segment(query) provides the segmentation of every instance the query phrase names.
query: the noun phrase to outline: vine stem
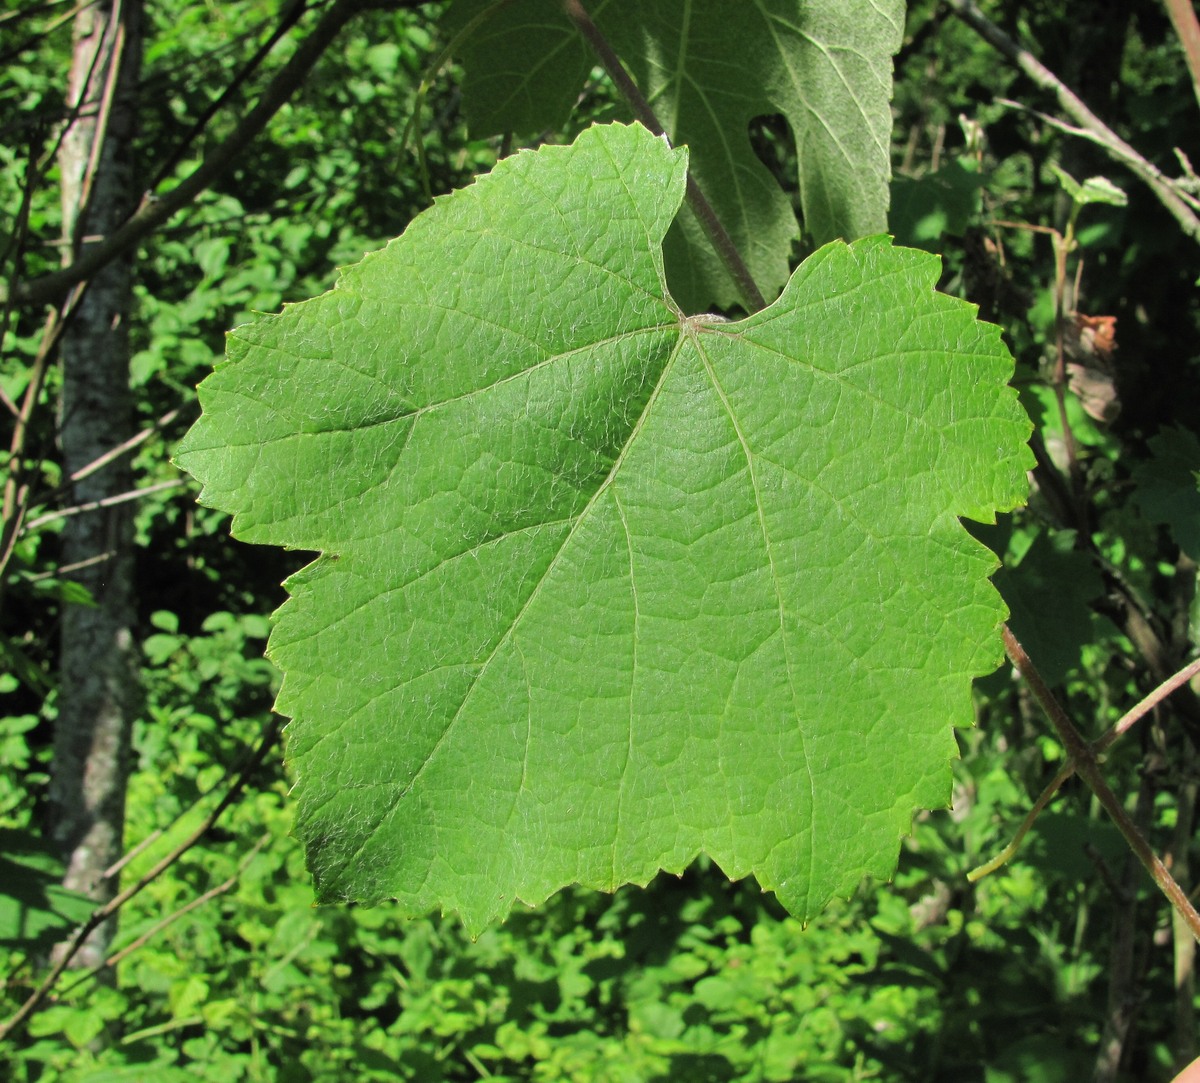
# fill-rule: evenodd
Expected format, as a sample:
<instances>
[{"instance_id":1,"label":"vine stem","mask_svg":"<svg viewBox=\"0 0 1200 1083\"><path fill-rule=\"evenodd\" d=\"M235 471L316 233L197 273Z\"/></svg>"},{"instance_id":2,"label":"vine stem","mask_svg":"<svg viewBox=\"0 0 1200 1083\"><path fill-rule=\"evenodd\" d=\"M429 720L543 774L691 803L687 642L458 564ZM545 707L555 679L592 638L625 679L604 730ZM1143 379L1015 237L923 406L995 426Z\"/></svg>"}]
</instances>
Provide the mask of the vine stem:
<instances>
[{"instance_id":1,"label":"vine stem","mask_svg":"<svg viewBox=\"0 0 1200 1083\"><path fill-rule=\"evenodd\" d=\"M563 10L596 54L605 70L630 106L636 119L655 135L666 136L666 131L653 109L625 68L619 56L590 17L580 0L563 0ZM767 302L759 290L748 267L729 234L700 188L689 174L686 183L686 197L689 206L700 222L715 250L733 279L749 312L756 312L766 307Z\"/></svg>"},{"instance_id":2,"label":"vine stem","mask_svg":"<svg viewBox=\"0 0 1200 1083\"><path fill-rule=\"evenodd\" d=\"M1037 669L1008 626L1003 624L1002 636L1007 656L1024 679L1054 726L1077 771L1099 800L1125 838L1128 844L1182 919L1195 939L1200 940L1200 916L1186 894L1151 848L1101 774L1093 747L1082 737L1051 692Z\"/></svg>"},{"instance_id":3,"label":"vine stem","mask_svg":"<svg viewBox=\"0 0 1200 1083\"><path fill-rule=\"evenodd\" d=\"M1064 783L1075 773L1076 763L1069 759L1043 790L1015 833L1013 839L994 858L967 873L968 882L975 882L998 869L1014 856L1031 827ZM1163 682L1131 709L1099 739L1090 746L1094 754L1099 755L1170 694L1200 672L1200 659L1197 659Z\"/></svg>"},{"instance_id":4,"label":"vine stem","mask_svg":"<svg viewBox=\"0 0 1200 1083\"><path fill-rule=\"evenodd\" d=\"M1030 829L1064 783L1075 773L1075 763L1069 759L1052 780L1043 790L1017 829L1009 843L995 856L985 863L967 872L966 879L973 883L996 871L1014 857Z\"/></svg>"}]
</instances>

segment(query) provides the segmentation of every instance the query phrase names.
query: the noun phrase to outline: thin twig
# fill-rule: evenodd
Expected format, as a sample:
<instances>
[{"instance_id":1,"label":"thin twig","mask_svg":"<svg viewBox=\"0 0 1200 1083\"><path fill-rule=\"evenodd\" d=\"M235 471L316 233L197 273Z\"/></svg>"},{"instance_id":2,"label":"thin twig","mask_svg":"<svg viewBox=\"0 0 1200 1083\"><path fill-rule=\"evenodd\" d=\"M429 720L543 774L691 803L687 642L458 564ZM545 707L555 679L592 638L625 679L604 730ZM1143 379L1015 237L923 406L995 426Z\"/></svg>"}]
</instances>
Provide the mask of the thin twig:
<instances>
[{"instance_id":1,"label":"thin twig","mask_svg":"<svg viewBox=\"0 0 1200 1083\"><path fill-rule=\"evenodd\" d=\"M73 472L70 476L71 482L77 482L91 475L121 456L135 449L148 439L172 423L181 413L182 407L177 407L170 410L149 426L137 434L101 455L91 462Z\"/></svg>"},{"instance_id":2,"label":"thin twig","mask_svg":"<svg viewBox=\"0 0 1200 1083\"><path fill-rule=\"evenodd\" d=\"M155 828L136 844L126 851L112 864L101 873L101 880L108 880L120 873L120 871L166 832L165 828ZM188 807L185 814L191 813L200 802L208 795L207 791ZM182 818L177 816L176 822Z\"/></svg>"},{"instance_id":3,"label":"thin twig","mask_svg":"<svg viewBox=\"0 0 1200 1083\"><path fill-rule=\"evenodd\" d=\"M1074 119L1093 141L1102 146L1113 159L1122 163L1143 180L1164 206L1176 218L1186 235L1200 243L1200 219L1182 196L1177 184L1141 155L1107 126L1055 75L1027 50L1020 46L984 15L972 0L946 0L948 6L961 20L1018 67L1040 87L1054 93L1063 112Z\"/></svg>"},{"instance_id":4,"label":"thin twig","mask_svg":"<svg viewBox=\"0 0 1200 1083\"><path fill-rule=\"evenodd\" d=\"M515 0L494 0L488 6L473 16L428 64L414 93L414 106L400 138L400 150L404 151L412 137L417 157L424 197L429 204L433 201L428 164L423 140L416 133L422 109L434 81L443 68L461 48L462 44L472 36L478 28L489 20L502 9L512 4Z\"/></svg>"},{"instance_id":5,"label":"thin twig","mask_svg":"<svg viewBox=\"0 0 1200 1083\"><path fill-rule=\"evenodd\" d=\"M0 303L11 293L20 304L50 302L138 243L190 203L223 174L294 93L343 27L360 12L383 7L401 9L418 7L423 0L336 0L268 85L259 100L226 139L222 141L186 179L160 198L145 199L135 213L103 241L85 250L73 263L63 269L8 287L0 282Z\"/></svg>"},{"instance_id":6,"label":"thin twig","mask_svg":"<svg viewBox=\"0 0 1200 1083\"><path fill-rule=\"evenodd\" d=\"M1075 519L1083 527L1085 535L1091 533L1087 529L1087 505L1084 498L1084 485L1077 444L1067 409L1067 383L1065 337L1066 258L1073 246L1073 220L1068 224L1065 236L1056 229L1050 229L1055 268L1054 302L1055 308L1055 365L1052 386L1057 406L1067 461L1071 497L1075 505Z\"/></svg>"},{"instance_id":7,"label":"thin twig","mask_svg":"<svg viewBox=\"0 0 1200 1083\"><path fill-rule=\"evenodd\" d=\"M86 287L82 285L73 289L70 297L62 309L48 314L19 415L15 423L10 444L9 474L5 482L0 520L0 606L7 579L4 573L13 554L28 506L30 487L26 477L24 456L32 416L39 400L51 357L66 326Z\"/></svg>"},{"instance_id":8,"label":"thin twig","mask_svg":"<svg viewBox=\"0 0 1200 1083\"><path fill-rule=\"evenodd\" d=\"M213 118L261 65L275 45L295 26L307 9L308 0L290 0L273 31L223 89L201 113L172 151L158 168L148 187L148 191L153 191L168 178Z\"/></svg>"},{"instance_id":9,"label":"thin twig","mask_svg":"<svg viewBox=\"0 0 1200 1083\"><path fill-rule=\"evenodd\" d=\"M1107 1003L1104 1031L1099 1041L1091 1083L1116 1083L1122 1059L1132 1031L1142 999L1140 992L1145 978L1147 958L1145 951L1137 951L1138 903L1137 889L1139 876L1134 855L1126 853L1118 873L1109 869L1100 854L1090 845L1085 847L1112 895L1107 982ZM1157 788L1151 771L1141 775L1132 821L1143 831L1148 829Z\"/></svg>"},{"instance_id":10,"label":"thin twig","mask_svg":"<svg viewBox=\"0 0 1200 1083\"><path fill-rule=\"evenodd\" d=\"M156 879L208 833L221 815L239 795L278 737L281 719L272 716L256 749L220 801L191 834L133 884L95 911L77 931L64 951L57 955L55 963L41 983L12 1016L0 1026L0 1041L3 1041L24 1025L47 997L63 972L92 932L114 914L123 905Z\"/></svg>"},{"instance_id":11,"label":"thin twig","mask_svg":"<svg viewBox=\"0 0 1200 1083\"><path fill-rule=\"evenodd\" d=\"M1090 141L1103 148L1105 142L1090 131L1068 123L1059 118L1008 98L995 98L996 103L1016 111L1028 113L1052 128L1074 137ZM1176 154L1185 170L1185 177L1169 181L1179 198L1194 210L1200 212L1200 200L1195 193L1196 179L1190 172L1190 164L1183 153L1178 148L1174 148Z\"/></svg>"},{"instance_id":12,"label":"thin twig","mask_svg":"<svg viewBox=\"0 0 1200 1083\"><path fill-rule=\"evenodd\" d=\"M1197 659L1160 684L1090 746L1094 755L1098 757L1142 718L1174 691L1186 683L1200 671L1200 659ZM1027 833L1061 787L1076 771L1074 759L1069 758L1053 779L1045 787L1016 831L1012 840L994 858L967 873L968 882L975 882L1001 867L1015 855Z\"/></svg>"},{"instance_id":13,"label":"thin twig","mask_svg":"<svg viewBox=\"0 0 1200 1083\"><path fill-rule=\"evenodd\" d=\"M68 510L43 516L33 523L23 524L23 519L32 500L27 484L18 489L21 466L10 468L10 476L6 482L3 509L4 528L2 535L6 542L0 549L5 554L0 561L0 572L6 564L12 541L48 520L77 513L80 509ZM134 436L99 456L70 475L70 482L77 482L95 473L116 459L134 450L151 437L173 422L182 412L183 407L176 407L164 414L155 422ZM58 319L57 314L52 314L49 325L54 333L46 332L38 356L42 363L52 349L65 324L65 319ZM24 430L29 422L25 411L32 409L31 401L27 395L24 410L19 418L10 455L13 460L19 460L19 449L24 449ZM37 502L48 500L69 489L69 484L38 495ZM43 373L35 363L35 380L30 380L39 386Z\"/></svg>"},{"instance_id":14,"label":"thin twig","mask_svg":"<svg viewBox=\"0 0 1200 1083\"><path fill-rule=\"evenodd\" d=\"M1197 1052L1196 1033L1196 943L1187 933L1179 916L1173 913L1173 937L1175 1006L1174 1051L1176 1061L1181 1067L1195 1058ZM1194 841L1196 803L1200 790L1196 775L1196 749L1185 742L1179 769L1182 780L1178 787L1174 837L1167 861L1178 880L1189 881L1192 872L1190 851Z\"/></svg>"},{"instance_id":15,"label":"thin twig","mask_svg":"<svg viewBox=\"0 0 1200 1083\"><path fill-rule=\"evenodd\" d=\"M29 232L29 222L35 193L40 186L43 174L36 159L33 142L31 138L21 193L21 201L9 232L9 239L0 258L0 272L11 263L11 281L17 281L21 276ZM10 299L0 306L0 346L6 338L14 315L14 307ZM0 397L6 410L15 418L19 417L20 412L14 401L0 388Z\"/></svg>"},{"instance_id":16,"label":"thin twig","mask_svg":"<svg viewBox=\"0 0 1200 1083\"><path fill-rule=\"evenodd\" d=\"M105 970L113 967L185 915L233 888L246 868L271 837L269 833L263 835L246 853L239 862L235 873L226 880L201 894L167 915L128 944L111 954L99 965L80 975L61 990L63 996L82 983L95 977Z\"/></svg>"},{"instance_id":17,"label":"thin twig","mask_svg":"<svg viewBox=\"0 0 1200 1083\"><path fill-rule=\"evenodd\" d=\"M1002 637L1007 655L1024 679L1054 726L1077 771L1100 801L1132 849L1195 938L1200 940L1200 915L1159 858L1154 853L1099 771L1093 750L1074 726L1045 683L1039 672L1007 625L1002 625Z\"/></svg>"},{"instance_id":18,"label":"thin twig","mask_svg":"<svg viewBox=\"0 0 1200 1083\"><path fill-rule=\"evenodd\" d=\"M57 579L63 579L72 573L77 571L102 564L116 556L116 549L107 549L85 559L56 566L45 572L29 575L27 581L38 582Z\"/></svg>"},{"instance_id":19,"label":"thin twig","mask_svg":"<svg viewBox=\"0 0 1200 1083\"><path fill-rule=\"evenodd\" d=\"M113 109L119 76L125 64L126 34L126 18L122 11L122 0L113 0L111 13L104 22L100 40L93 52L92 67L79 89L78 108L84 113L90 112L92 98L92 82L95 72L95 63L103 57L104 83L90 128L88 157L79 185L79 195L73 200L75 207L71 232L72 258L77 255L77 249L86 242L82 230L89 216L92 195ZM111 34L113 41L107 43Z\"/></svg>"},{"instance_id":20,"label":"thin twig","mask_svg":"<svg viewBox=\"0 0 1200 1083\"><path fill-rule=\"evenodd\" d=\"M1092 745L1097 754L1104 752L1108 747L1173 692L1185 684L1200 671L1200 658L1187 665L1159 685L1121 718L1100 738Z\"/></svg>"},{"instance_id":21,"label":"thin twig","mask_svg":"<svg viewBox=\"0 0 1200 1083\"><path fill-rule=\"evenodd\" d=\"M1191 0L1164 0L1164 4L1180 42L1192 80L1198 103L1200 103L1200 25Z\"/></svg>"},{"instance_id":22,"label":"thin twig","mask_svg":"<svg viewBox=\"0 0 1200 1083\"><path fill-rule=\"evenodd\" d=\"M83 0L68 11L61 13L47 25L42 27L0 54L0 66L6 67L24 53L48 38L61 27L72 22L79 13L98 2L98 0ZM12 21L37 16L48 13L61 4L52 0L51 2L14 11L0 15L0 26Z\"/></svg>"},{"instance_id":23,"label":"thin twig","mask_svg":"<svg viewBox=\"0 0 1200 1083\"><path fill-rule=\"evenodd\" d=\"M241 767L231 770L217 782L200 792L189 805L176 815L173 821L163 827L159 827L150 832L102 873L102 879L108 879L116 875L131 861L165 834L173 834L184 821L192 818L198 808L220 789L228 777L236 771L240 771Z\"/></svg>"},{"instance_id":24,"label":"thin twig","mask_svg":"<svg viewBox=\"0 0 1200 1083\"><path fill-rule=\"evenodd\" d=\"M597 55L602 65L640 122L655 135L666 135L665 129L606 38L595 25L579 0L563 0L563 10ZM689 205L736 285L749 312L754 312L766 307L766 303L738 249L704 194L689 175L686 184L686 196Z\"/></svg>"},{"instance_id":25,"label":"thin twig","mask_svg":"<svg viewBox=\"0 0 1200 1083\"><path fill-rule=\"evenodd\" d=\"M176 488L186 485L188 479L181 477L116 494L82 504L49 512L24 524L21 534L30 532L47 523L143 498L154 493Z\"/></svg>"},{"instance_id":26,"label":"thin twig","mask_svg":"<svg viewBox=\"0 0 1200 1083\"><path fill-rule=\"evenodd\" d=\"M1076 772L1073 761L1068 760L1050 783L1046 785L1020 824L1009 843L994 857L985 863L969 871L966 875L968 882L975 882L991 874L1011 860L1018 851L1025 837L1041 813L1045 809L1061 787Z\"/></svg>"}]
</instances>

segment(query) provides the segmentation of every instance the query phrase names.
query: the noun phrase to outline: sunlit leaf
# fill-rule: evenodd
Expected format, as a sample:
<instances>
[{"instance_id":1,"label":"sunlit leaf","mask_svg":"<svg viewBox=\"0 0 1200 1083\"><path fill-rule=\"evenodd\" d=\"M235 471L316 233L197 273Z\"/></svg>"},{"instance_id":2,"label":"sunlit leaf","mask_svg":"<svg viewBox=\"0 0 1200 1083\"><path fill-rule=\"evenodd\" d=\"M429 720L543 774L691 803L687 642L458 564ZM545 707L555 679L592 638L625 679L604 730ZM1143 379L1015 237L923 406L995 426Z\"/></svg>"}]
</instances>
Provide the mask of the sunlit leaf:
<instances>
[{"instance_id":1,"label":"sunlit leaf","mask_svg":"<svg viewBox=\"0 0 1200 1083\"><path fill-rule=\"evenodd\" d=\"M934 292L939 260L876 238L824 247L798 269L776 304L738 323L682 314L665 288L660 243L681 201L688 155L634 125L590 128L573 145L520 153L416 219L402 238L343 273L334 291L234 331L227 361L201 388L204 412L178 456L245 540L319 551L323 555L292 579L269 648L286 675L278 706L286 715L299 827L322 900L398 898L406 912L455 909L472 929L572 882L607 889L682 868L705 851L732 877L754 876L803 918L868 875L887 876L914 809L947 803L955 725L970 723L969 681L997 664L1003 605L987 578L996 562L956 518L989 519L1023 499L1029 426L1006 382L1012 367L996 328L976 322L972 307Z\"/></svg>"}]
</instances>

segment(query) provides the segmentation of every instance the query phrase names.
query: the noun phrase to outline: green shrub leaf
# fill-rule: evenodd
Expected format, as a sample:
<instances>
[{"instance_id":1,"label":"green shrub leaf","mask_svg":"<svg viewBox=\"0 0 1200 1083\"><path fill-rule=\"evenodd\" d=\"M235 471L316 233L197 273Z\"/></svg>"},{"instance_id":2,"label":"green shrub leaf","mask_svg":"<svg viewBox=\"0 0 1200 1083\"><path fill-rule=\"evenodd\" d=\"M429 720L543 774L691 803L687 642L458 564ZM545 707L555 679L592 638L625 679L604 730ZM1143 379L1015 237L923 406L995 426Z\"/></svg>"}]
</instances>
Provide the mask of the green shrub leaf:
<instances>
[{"instance_id":1,"label":"green shrub leaf","mask_svg":"<svg viewBox=\"0 0 1200 1083\"><path fill-rule=\"evenodd\" d=\"M47 951L75 926L83 923L98 905L96 901L62 886L63 867L50 845L23 830L0 829L0 947L20 949L30 954Z\"/></svg>"},{"instance_id":2,"label":"green shrub leaf","mask_svg":"<svg viewBox=\"0 0 1200 1083\"><path fill-rule=\"evenodd\" d=\"M935 293L938 259L876 238L825 246L798 269L776 303L739 323L682 314L665 288L660 243L681 201L688 155L634 125L589 128L573 145L522 152L416 219L402 238L343 272L335 290L233 331L226 362L201 386L204 411L177 458L204 483L203 501L231 512L240 538L322 553L290 581L268 651L286 674L277 708L291 716L287 752L296 776L297 822L322 901L398 899L406 911L457 910L471 930L573 882L605 889L681 869L705 851L733 878L751 875L805 919L867 875L888 876L914 808L946 804L956 725L970 721L969 680L996 665L1002 604L987 578L996 561L956 518L988 520L1023 499L1029 426L1006 382L1012 367L996 328L976 322L970 306Z\"/></svg>"}]
</instances>

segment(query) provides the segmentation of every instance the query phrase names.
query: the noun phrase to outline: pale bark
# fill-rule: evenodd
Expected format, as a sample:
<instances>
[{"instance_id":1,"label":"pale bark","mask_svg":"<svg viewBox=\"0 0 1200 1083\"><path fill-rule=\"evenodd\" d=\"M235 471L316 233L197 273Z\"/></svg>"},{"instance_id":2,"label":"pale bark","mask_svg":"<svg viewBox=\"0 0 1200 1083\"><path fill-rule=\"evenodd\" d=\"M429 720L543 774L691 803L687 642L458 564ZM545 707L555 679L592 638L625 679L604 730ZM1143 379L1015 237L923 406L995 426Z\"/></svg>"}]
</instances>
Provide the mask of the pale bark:
<instances>
[{"instance_id":1,"label":"pale bark","mask_svg":"<svg viewBox=\"0 0 1200 1083\"><path fill-rule=\"evenodd\" d=\"M87 589L95 604L63 603L61 677L50 788L52 833L67 863L65 885L105 902L114 894L118 885L104 873L121 855L132 718L136 708L137 670L133 644L134 600L134 549L129 504L121 503L67 519L62 533L62 561L69 577ZM73 262L82 250L117 227L133 211L132 144L135 117L142 0L115 0L82 8L77 16L68 106L73 116L59 155L64 215L64 262ZM128 339L132 254L111 261L91 278L61 340L63 380L59 429L65 476L69 476L133 435ZM69 506L99 501L132 488L127 459L121 456L104 468L75 482L64 499ZM91 967L101 962L112 933L111 923L98 929L71 965Z\"/></svg>"}]
</instances>

